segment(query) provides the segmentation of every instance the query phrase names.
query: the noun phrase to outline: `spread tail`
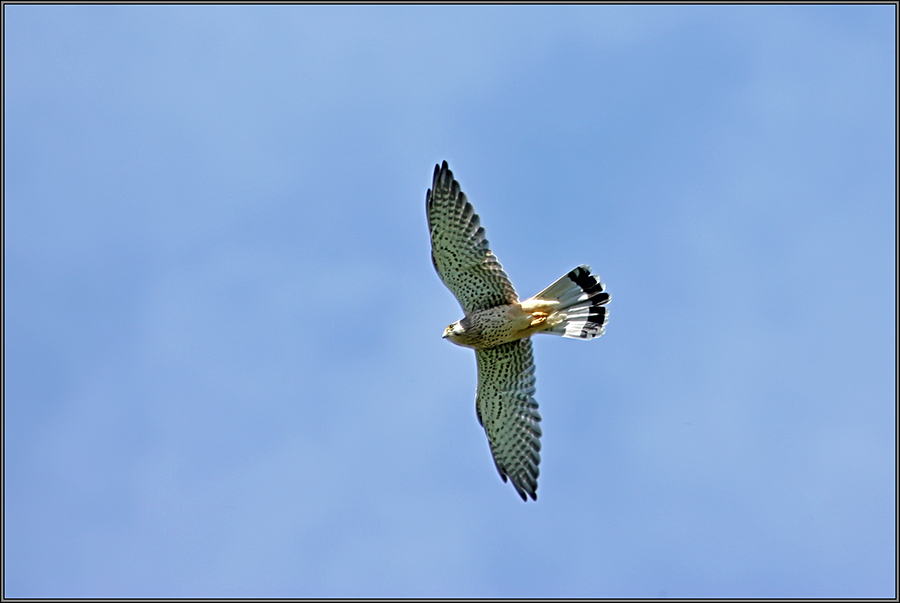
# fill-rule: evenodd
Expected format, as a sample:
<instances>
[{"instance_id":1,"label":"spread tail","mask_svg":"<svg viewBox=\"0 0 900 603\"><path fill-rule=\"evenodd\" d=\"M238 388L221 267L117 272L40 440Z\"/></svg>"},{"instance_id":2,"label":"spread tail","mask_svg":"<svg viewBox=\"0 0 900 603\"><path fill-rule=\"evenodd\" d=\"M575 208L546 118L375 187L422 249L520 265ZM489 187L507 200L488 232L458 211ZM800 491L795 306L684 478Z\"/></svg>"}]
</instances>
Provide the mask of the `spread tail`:
<instances>
[{"instance_id":1,"label":"spread tail","mask_svg":"<svg viewBox=\"0 0 900 603\"><path fill-rule=\"evenodd\" d=\"M531 300L552 301L559 302L553 308L553 312L545 322L550 326L539 331L576 339L591 339L603 335L608 318L608 310L605 306L610 300L610 296L605 290L605 285L592 273L589 265L581 265L572 270L541 292L534 296Z\"/></svg>"}]
</instances>

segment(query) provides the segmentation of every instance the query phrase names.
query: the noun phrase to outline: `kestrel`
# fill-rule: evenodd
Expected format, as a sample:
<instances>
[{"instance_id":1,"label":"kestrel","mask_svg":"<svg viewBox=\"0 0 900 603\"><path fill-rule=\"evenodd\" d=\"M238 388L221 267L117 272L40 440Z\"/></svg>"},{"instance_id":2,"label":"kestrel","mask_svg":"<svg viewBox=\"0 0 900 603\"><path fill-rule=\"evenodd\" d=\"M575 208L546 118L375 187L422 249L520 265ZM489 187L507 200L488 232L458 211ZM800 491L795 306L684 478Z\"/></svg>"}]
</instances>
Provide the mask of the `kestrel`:
<instances>
[{"instance_id":1,"label":"kestrel","mask_svg":"<svg viewBox=\"0 0 900 603\"><path fill-rule=\"evenodd\" d=\"M446 327L443 337L458 345L473 348L476 354L478 373L476 416L485 430L496 468L505 483L509 477L517 493L526 501L529 495L535 501L540 459L541 418L535 398L535 372L530 336L540 332L578 339L590 339L604 335L608 314L606 305L611 299L604 286L587 265L578 266L532 298L520 301L508 276L491 250L479 218L445 162L435 167L432 186L426 194L426 209L432 245L432 261L439 276L459 302L466 317Z\"/></svg>"}]
</instances>

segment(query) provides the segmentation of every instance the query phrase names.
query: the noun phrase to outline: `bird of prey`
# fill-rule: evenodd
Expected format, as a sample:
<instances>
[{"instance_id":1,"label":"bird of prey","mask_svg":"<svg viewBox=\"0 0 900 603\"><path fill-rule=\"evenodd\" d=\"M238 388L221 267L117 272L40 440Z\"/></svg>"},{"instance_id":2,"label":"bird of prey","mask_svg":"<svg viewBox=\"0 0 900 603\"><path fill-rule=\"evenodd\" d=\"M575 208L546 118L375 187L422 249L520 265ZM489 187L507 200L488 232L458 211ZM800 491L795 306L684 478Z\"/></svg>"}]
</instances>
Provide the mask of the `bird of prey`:
<instances>
[{"instance_id":1,"label":"bird of prey","mask_svg":"<svg viewBox=\"0 0 900 603\"><path fill-rule=\"evenodd\" d=\"M537 333L547 333L575 339L590 339L604 335L608 314L606 305L611 299L604 286L587 265L578 266L530 299L520 301L510 279L491 250L479 218L445 161L435 167L432 185L426 195L426 210L432 245L432 261L440 278L458 300L466 316L445 328L443 337L458 345L473 348L476 354L478 373L476 416L485 430L496 468L505 483L509 477L520 498L535 500L540 459L541 418L535 398L535 370L530 337Z\"/></svg>"}]
</instances>

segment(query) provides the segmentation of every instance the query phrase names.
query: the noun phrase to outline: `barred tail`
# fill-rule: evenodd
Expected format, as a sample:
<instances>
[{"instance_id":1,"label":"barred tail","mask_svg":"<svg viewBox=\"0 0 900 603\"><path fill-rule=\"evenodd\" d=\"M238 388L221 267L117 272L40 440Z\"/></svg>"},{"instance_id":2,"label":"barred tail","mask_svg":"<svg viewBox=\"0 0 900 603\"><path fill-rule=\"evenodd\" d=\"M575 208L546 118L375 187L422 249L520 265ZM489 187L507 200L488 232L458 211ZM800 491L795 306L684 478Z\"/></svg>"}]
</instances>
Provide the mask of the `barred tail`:
<instances>
[{"instance_id":1,"label":"barred tail","mask_svg":"<svg viewBox=\"0 0 900 603\"><path fill-rule=\"evenodd\" d=\"M608 310L605 306L610 300L610 296L605 290L605 285L592 273L589 265L580 265L559 279L532 299L558 302L547 322L550 326L541 332L579 339L590 339L603 335L608 318Z\"/></svg>"}]
</instances>

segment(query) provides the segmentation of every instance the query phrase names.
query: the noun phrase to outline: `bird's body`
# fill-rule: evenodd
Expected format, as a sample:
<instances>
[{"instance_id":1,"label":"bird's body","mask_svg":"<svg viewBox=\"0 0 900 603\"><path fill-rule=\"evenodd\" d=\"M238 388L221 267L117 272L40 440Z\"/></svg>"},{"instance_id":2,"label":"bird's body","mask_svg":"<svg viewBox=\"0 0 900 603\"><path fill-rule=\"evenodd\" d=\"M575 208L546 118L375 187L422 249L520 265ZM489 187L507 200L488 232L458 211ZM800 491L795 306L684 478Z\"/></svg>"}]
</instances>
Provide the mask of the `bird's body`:
<instances>
[{"instance_id":1,"label":"bird's body","mask_svg":"<svg viewBox=\"0 0 900 603\"><path fill-rule=\"evenodd\" d=\"M476 349L485 349L529 336L552 324L558 324L560 316L553 315L555 319L552 323L548 321L554 306L558 306L558 302L548 302L542 303L539 299L532 302L508 304L475 311L446 328L444 337L459 345Z\"/></svg>"},{"instance_id":2,"label":"bird's body","mask_svg":"<svg viewBox=\"0 0 900 603\"><path fill-rule=\"evenodd\" d=\"M520 301L506 273L490 249L478 216L455 180L446 162L435 168L433 183L426 196L426 208L432 244L432 260L438 275L460 302L466 317L445 328L444 337L459 345L475 349L478 368L478 389L476 397L476 414L486 432L496 467L505 482L508 476L521 497L536 499L541 430L538 406L534 398L534 366L530 336L542 332L571 338L590 339L604 334L608 313L605 307L610 298L604 286L586 265L578 266L530 299Z\"/></svg>"}]
</instances>

